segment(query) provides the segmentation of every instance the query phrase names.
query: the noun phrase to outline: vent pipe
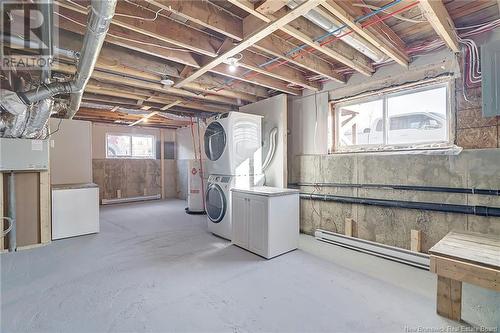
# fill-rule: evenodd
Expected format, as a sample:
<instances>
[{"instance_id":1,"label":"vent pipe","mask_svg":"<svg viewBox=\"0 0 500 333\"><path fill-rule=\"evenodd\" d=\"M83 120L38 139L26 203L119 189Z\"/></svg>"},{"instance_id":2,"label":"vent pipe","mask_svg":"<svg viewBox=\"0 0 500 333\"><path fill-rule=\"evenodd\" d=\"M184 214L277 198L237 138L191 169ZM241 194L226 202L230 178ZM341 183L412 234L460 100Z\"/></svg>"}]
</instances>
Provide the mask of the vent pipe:
<instances>
[{"instance_id":1,"label":"vent pipe","mask_svg":"<svg viewBox=\"0 0 500 333\"><path fill-rule=\"evenodd\" d=\"M71 94L70 99L70 104L66 114L67 118L72 119L78 110L83 96L84 89L91 76L101 49L110 24L115 11L117 0L91 0L90 15L87 24L87 28L82 47L75 77L73 81L69 82L59 82L47 84L43 84L35 89L27 92L18 94L21 99L27 104L32 104L53 96L59 94L63 94L67 93Z\"/></svg>"}]
</instances>

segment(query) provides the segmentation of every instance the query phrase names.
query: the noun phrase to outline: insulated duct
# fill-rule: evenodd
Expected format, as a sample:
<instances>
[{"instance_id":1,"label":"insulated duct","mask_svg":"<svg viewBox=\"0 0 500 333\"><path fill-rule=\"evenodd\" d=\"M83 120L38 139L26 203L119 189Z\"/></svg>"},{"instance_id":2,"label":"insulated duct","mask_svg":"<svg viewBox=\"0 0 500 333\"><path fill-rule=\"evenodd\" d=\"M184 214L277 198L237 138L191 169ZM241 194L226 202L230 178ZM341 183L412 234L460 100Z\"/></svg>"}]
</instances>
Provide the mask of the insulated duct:
<instances>
[{"instance_id":1,"label":"insulated duct","mask_svg":"<svg viewBox=\"0 0 500 333\"><path fill-rule=\"evenodd\" d=\"M1 104L2 116L0 122L0 134L5 137L19 138L24 137L39 137L43 131L50 115L54 104L52 97L59 94L71 94L68 108L66 114L67 118L71 119L79 109L85 87L92 73L114 13L117 0L92 0L88 22L74 80L70 82L55 82L49 83L47 77L47 69L43 69L41 85L29 91L15 94L10 91L3 90Z\"/></svg>"}]
</instances>

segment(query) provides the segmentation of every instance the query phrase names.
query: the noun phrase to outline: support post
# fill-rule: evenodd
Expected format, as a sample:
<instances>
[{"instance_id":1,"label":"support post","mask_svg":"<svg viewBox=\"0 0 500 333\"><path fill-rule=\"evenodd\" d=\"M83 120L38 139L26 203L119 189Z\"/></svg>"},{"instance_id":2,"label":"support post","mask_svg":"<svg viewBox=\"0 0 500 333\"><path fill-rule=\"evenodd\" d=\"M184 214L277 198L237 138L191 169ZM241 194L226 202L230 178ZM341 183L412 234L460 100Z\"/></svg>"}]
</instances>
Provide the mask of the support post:
<instances>
[{"instance_id":1,"label":"support post","mask_svg":"<svg viewBox=\"0 0 500 333\"><path fill-rule=\"evenodd\" d=\"M346 236L353 237L354 237L354 235L355 221L351 218L346 218L345 221L345 228L344 232Z\"/></svg>"},{"instance_id":2,"label":"support post","mask_svg":"<svg viewBox=\"0 0 500 333\"><path fill-rule=\"evenodd\" d=\"M16 243L16 210L15 179L15 175L12 171L8 176L8 211L7 215L12 219L12 228L8 234L8 248L9 252L15 251L17 246Z\"/></svg>"},{"instance_id":3,"label":"support post","mask_svg":"<svg viewBox=\"0 0 500 333\"><path fill-rule=\"evenodd\" d=\"M452 320L459 321L461 320L461 309L462 287L462 282L448 278L440 276L438 276L437 287L437 313L440 315Z\"/></svg>"},{"instance_id":4,"label":"support post","mask_svg":"<svg viewBox=\"0 0 500 333\"><path fill-rule=\"evenodd\" d=\"M421 252L421 231L412 229L411 232L411 251L417 252Z\"/></svg>"},{"instance_id":5,"label":"support post","mask_svg":"<svg viewBox=\"0 0 500 333\"><path fill-rule=\"evenodd\" d=\"M164 130L160 128L160 156L161 176L161 198L165 200L165 158L164 151L165 139Z\"/></svg>"}]
</instances>

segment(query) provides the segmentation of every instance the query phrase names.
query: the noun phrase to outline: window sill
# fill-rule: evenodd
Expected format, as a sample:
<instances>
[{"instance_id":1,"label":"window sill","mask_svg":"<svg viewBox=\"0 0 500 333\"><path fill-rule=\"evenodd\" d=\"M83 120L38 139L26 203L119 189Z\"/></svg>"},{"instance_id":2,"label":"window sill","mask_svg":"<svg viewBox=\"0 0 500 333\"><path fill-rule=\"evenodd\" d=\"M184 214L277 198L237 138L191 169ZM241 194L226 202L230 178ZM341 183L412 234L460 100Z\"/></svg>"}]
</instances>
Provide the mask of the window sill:
<instances>
[{"instance_id":1,"label":"window sill","mask_svg":"<svg viewBox=\"0 0 500 333\"><path fill-rule=\"evenodd\" d=\"M455 145L441 145L434 147L430 146L414 147L408 148L410 147L372 147L374 148L361 147L356 149L352 149L340 150L329 153L331 155L344 155L355 154L388 155L458 155L463 149Z\"/></svg>"}]
</instances>

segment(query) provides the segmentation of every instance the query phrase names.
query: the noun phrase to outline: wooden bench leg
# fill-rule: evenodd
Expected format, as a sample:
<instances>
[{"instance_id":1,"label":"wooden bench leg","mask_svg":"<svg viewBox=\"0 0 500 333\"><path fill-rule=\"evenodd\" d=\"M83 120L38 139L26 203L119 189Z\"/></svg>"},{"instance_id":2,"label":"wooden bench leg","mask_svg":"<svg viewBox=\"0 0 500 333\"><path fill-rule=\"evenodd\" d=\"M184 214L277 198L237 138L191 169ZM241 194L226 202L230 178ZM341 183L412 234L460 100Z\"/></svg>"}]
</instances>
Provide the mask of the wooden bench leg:
<instances>
[{"instance_id":1,"label":"wooden bench leg","mask_svg":"<svg viewBox=\"0 0 500 333\"><path fill-rule=\"evenodd\" d=\"M462 282L440 276L438 276L437 289L437 313L442 316L443 316L452 320L459 321L461 320L461 309L462 287Z\"/></svg>"}]
</instances>

